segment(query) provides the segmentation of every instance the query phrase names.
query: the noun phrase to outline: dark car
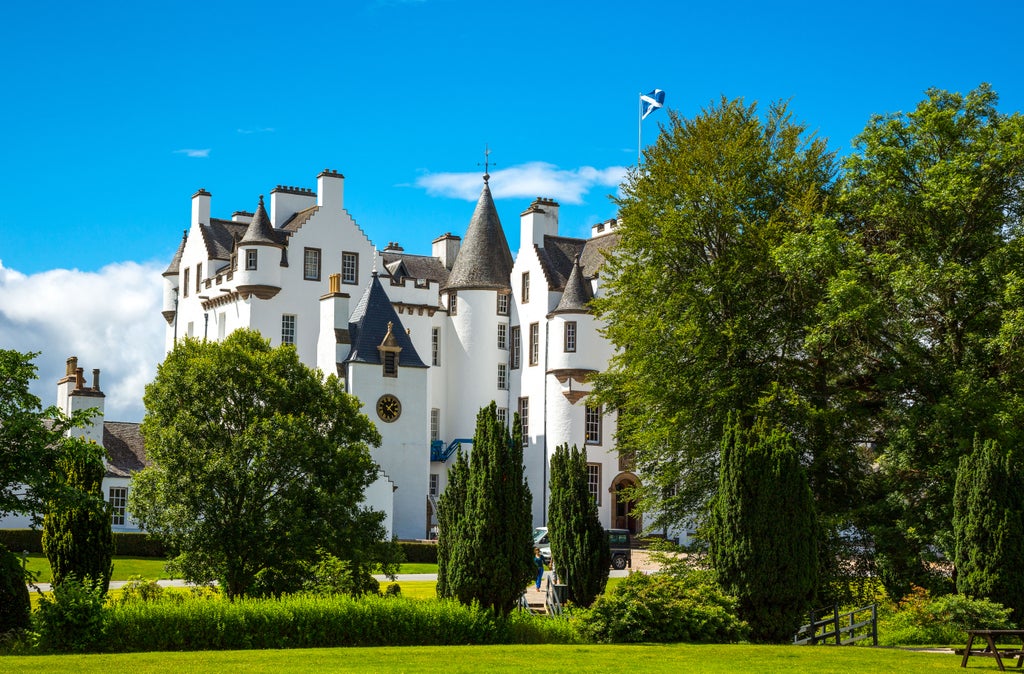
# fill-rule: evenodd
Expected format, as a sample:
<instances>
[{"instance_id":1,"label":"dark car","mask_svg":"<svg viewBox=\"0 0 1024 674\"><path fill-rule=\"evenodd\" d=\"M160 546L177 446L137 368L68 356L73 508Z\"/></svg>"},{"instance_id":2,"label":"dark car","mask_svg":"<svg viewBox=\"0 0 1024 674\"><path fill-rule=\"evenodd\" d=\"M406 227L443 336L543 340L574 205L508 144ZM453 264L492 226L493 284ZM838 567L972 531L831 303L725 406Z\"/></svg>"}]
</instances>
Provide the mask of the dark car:
<instances>
[{"instance_id":1,"label":"dark car","mask_svg":"<svg viewBox=\"0 0 1024 674\"><path fill-rule=\"evenodd\" d=\"M611 564L614 569L621 570L632 566L631 543L630 532L626 529L608 529L606 532L609 544L611 555Z\"/></svg>"}]
</instances>

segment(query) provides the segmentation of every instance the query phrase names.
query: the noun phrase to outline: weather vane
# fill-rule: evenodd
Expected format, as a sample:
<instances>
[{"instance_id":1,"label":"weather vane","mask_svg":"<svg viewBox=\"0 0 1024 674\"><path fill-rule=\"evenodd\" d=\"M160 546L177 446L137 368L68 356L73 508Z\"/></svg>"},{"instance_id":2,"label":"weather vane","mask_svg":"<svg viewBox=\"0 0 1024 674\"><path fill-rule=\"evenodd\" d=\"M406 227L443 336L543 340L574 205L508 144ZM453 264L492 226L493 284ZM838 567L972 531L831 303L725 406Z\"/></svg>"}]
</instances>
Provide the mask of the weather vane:
<instances>
[{"instance_id":1,"label":"weather vane","mask_svg":"<svg viewBox=\"0 0 1024 674\"><path fill-rule=\"evenodd\" d=\"M489 156L491 152L488 145L485 143L485 161L483 164L485 168L485 173L483 177L486 184L490 178L489 171L489 167L491 163L489 161Z\"/></svg>"}]
</instances>

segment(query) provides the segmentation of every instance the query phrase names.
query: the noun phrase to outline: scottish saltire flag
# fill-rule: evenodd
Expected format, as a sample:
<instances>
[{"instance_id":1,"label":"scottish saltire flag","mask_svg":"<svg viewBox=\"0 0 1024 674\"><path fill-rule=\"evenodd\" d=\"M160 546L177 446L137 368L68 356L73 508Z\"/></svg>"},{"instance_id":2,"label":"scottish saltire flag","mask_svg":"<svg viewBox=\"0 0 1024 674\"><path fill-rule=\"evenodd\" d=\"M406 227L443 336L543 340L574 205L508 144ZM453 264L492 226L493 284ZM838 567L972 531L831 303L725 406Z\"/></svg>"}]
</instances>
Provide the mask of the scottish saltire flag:
<instances>
[{"instance_id":1,"label":"scottish saltire flag","mask_svg":"<svg viewBox=\"0 0 1024 674\"><path fill-rule=\"evenodd\" d=\"M649 93L641 95L642 109L642 114L641 119L644 119L653 112L663 107L665 96L665 92L659 89L656 89Z\"/></svg>"}]
</instances>

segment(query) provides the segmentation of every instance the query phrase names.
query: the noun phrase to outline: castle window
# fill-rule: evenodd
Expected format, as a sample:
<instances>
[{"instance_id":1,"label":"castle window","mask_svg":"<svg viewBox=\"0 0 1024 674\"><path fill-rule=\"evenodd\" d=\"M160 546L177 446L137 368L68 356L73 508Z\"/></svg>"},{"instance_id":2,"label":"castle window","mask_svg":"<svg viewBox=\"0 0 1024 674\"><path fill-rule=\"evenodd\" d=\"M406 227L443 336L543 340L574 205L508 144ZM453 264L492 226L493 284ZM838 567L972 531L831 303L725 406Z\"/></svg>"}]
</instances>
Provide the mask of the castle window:
<instances>
[{"instance_id":1,"label":"castle window","mask_svg":"<svg viewBox=\"0 0 1024 674\"><path fill-rule=\"evenodd\" d=\"M126 515L127 487L109 487L109 501L112 513L112 525L118 526L122 526L126 524Z\"/></svg>"},{"instance_id":2,"label":"castle window","mask_svg":"<svg viewBox=\"0 0 1024 674\"><path fill-rule=\"evenodd\" d=\"M602 418L600 406L593 406L587 405L585 408L585 440L586 444L601 444L601 422Z\"/></svg>"},{"instance_id":3,"label":"castle window","mask_svg":"<svg viewBox=\"0 0 1024 674\"><path fill-rule=\"evenodd\" d=\"M497 296L497 315L509 315L509 295L499 293Z\"/></svg>"},{"instance_id":4,"label":"castle window","mask_svg":"<svg viewBox=\"0 0 1024 674\"><path fill-rule=\"evenodd\" d=\"M497 347L504 350L508 348L508 341L507 337L508 333L508 326L503 323L499 323L497 327Z\"/></svg>"},{"instance_id":5,"label":"castle window","mask_svg":"<svg viewBox=\"0 0 1024 674\"><path fill-rule=\"evenodd\" d=\"M496 410L496 416L498 421L504 428L508 428L508 412L507 408L503 407L497 407Z\"/></svg>"},{"instance_id":6,"label":"castle window","mask_svg":"<svg viewBox=\"0 0 1024 674\"><path fill-rule=\"evenodd\" d=\"M439 408L432 408L430 414L430 438L432 442L440 439L440 412Z\"/></svg>"},{"instance_id":7,"label":"castle window","mask_svg":"<svg viewBox=\"0 0 1024 674\"><path fill-rule=\"evenodd\" d=\"M597 463L587 463L588 490L597 506L601 506L601 493L600 489L601 481L601 464Z\"/></svg>"},{"instance_id":8,"label":"castle window","mask_svg":"<svg viewBox=\"0 0 1024 674\"><path fill-rule=\"evenodd\" d=\"M521 289L521 300L524 304L529 302L530 278L530 272L522 272Z\"/></svg>"},{"instance_id":9,"label":"castle window","mask_svg":"<svg viewBox=\"0 0 1024 674\"><path fill-rule=\"evenodd\" d=\"M534 366L538 364L539 360L539 323L533 323L530 325L529 340L529 365Z\"/></svg>"},{"instance_id":10,"label":"castle window","mask_svg":"<svg viewBox=\"0 0 1024 674\"><path fill-rule=\"evenodd\" d=\"M342 252L342 283L354 285L358 283L358 254L353 252Z\"/></svg>"},{"instance_id":11,"label":"castle window","mask_svg":"<svg viewBox=\"0 0 1024 674\"><path fill-rule=\"evenodd\" d=\"M432 364L434 366L440 366L440 327L432 327L431 340Z\"/></svg>"},{"instance_id":12,"label":"castle window","mask_svg":"<svg viewBox=\"0 0 1024 674\"><path fill-rule=\"evenodd\" d=\"M457 303L457 299L458 299L456 291L452 291L449 296L449 315L452 316L456 315L458 306Z\"/></svg>"},{"instance_id":13,"label":"castle window","mask_svg":"<svg viewBox=\"0 0 1024 674\"><path fill-rule=\"evenodd\" d=\"M497 384L497 388L500 390L507 390L508 386L507 367L506 363L498 363Z\"/></svg>"},{"instance_id":14,"label":"castle window","mask_svg":"<svg viewBox=\"0 0 1024 674\"><path fill-rule=\"evenodd\" d=\"M321 278L321 250L317 248L304 248L304 257L303 272L305 280L319 281Z\"/></svg>"},{"instance_id":15,"label":"castle window","mask_svg":"<svg viewBox=\"0 0 1024 674\"><path fill-rule=\"evenodd\" d=\"M439 493L439 474L435 473L431 473L429 477L429 484L428 491L429 495L436 497Z\"/></svg>"},{"instance_id":16,"label":"castle window","mask_svg":"<svg viewBox=\"0 0 1024 674\"><path fill-rule=\"evenodd\" d=\"M183 281L182 286L183 297L187 297L189 295L190 277L190 269L186 268L183 272Z\"/></svg>"},{"instance_id":17,"label":"castle window","mask_svg":"<svg viewBox=\"0 0 1024 674\"><path fill-rule=\"evenodd\" d=\"M386 377L398 377L398 352L394 351L385 351L383 354L383 375Z\"/></svg>"},{"instance_id":18,"label":"castle window","mask_svg":"<svg viewBox=\"0 0 1024 674\"><path fill-rule=\"evenodd\" d=\"M296 315L284 314L282 317L281 344L283 345L287 344L294 345L296 342Z\"/></svg>"},{"instance_id":19,"label":"castle window","mask_svg":"<svg viewBox=\"0 0 1024 674\"><path fill-rule=\"evenodd\" d=\"M576 352L577 338L577 323L574 321L569 321L564 324L564 351L568 353L571 352Z\"/></svg>"},{"instance_id":20,"label":"castle window","mask_svg":"<svg viewBox=\"0 0 1024 674\"><path fill-rule=\"evenodd\" d=\"M246 270L257 270L258 266L258 251L255 249L249 249L245 251L245 266Z\"/></svg>"},{"instance_id":21,"label":"castle window","mask_svg":"<svg viewBox=\"0 0 1024 674\"><path fill-rule=\"evenodd\" d=\"M520 333L521 331L519 326L512 326L511 331L510 356L510 367L517 370L520 366L521 354L521 344Z\"/></svg>"},{"instance_id":22,"label":"castle window","mask_svg":"<svg viewBox=\"0 0 1024 674\"><path fill-rule=\"evenodd\" d=\"M202 263L198 263L196 267L195 290L197 294L201 291L202 271Z\"/></svg>"},{"instance_id":23,"label":"castle window","mask_svg":"<svg viewBox=\"0 0 1024 674\"><path fill-rule=\"evenodd\" d=\"M528 397L522 397L518 399L520 421L522 436L522 443L524 447L529 444L529 401Z\"/></svg>"},{"instance_id":24,"label":"castle window","mask_svg":"<svg viewBox=\"0 0 1024 674\"><path fill-rule=\"evenodd\" d=\"M221 312L217 314L218 332L218 339L223 340L226 335L226 312Z\"/></svg>"}]
</instances>

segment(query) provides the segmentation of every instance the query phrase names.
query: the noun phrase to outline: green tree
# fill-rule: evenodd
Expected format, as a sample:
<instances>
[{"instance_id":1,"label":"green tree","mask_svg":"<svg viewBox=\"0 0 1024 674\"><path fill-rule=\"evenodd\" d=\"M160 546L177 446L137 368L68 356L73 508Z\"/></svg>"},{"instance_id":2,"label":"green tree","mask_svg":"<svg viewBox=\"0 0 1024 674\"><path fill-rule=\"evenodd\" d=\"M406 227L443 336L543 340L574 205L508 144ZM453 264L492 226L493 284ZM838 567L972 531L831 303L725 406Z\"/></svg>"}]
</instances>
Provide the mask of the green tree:
<instances>
[{"instance_id":1,"label":"green tree","mask_svg":"<svg viewBox=\"0 0 1024 674\"><path fill-rule=\"evenodd\" d=\"M632 172L621 189L618 243L602 271L606 294L594 300L598 313L607 322L606 335L617 348L607 371L597 376L598 396L619 411L617 440L621 451L629 451L646 482L641 507L657 516L654 526L679 524L702 512L716 489L719 449L729 410L738 412L748 428L755 416L763 416L800 438L809 456L809 474L823 513L845 513L864 469L858 455L865 412L856 408L855 382L843 379L844 337L812 339L818 308L826 294L825 279L842 263L843 250L832 214L833 155L778 103L761 115L754 104L723 100L690 120L669 111L669 124L646 154L644 169Z\"/></svg>"},{"instance_id":2,"label":"green tree","mask_svg":"<svg viewBox=\"0 0 1024 674\"><path fill-rule=\"evenodd\" d=\"M589 607L604 590L608 578L611 559L607 538L599 520L596 502L589 490L586 452L566 444L556 448L550 463L550 493L548 523L550 535L552 556L556 563L559 577L567 586L568 599L578 606Z\"/></svg>"},{"instance_id":3,"label":"green tree","mask_svg":"<svg viewBox=\"0 0 1024 674\"><path fill-rule=\"evenodd\" d=\"M17 555L0 543L0 636L12 630L24 630L29 628L31 621L31 603L22 562Z\"/></svg>"},{"instance_id":4,"label":"green tree","mask_svg":"<svg viewBox=\"0 0 1024 674\"><path fill-rule=\"evenodd\" d=\"M531 495L524 476L520 423L516 415L511 438L506 427L498 419L494 401L478 413L473 448L468 460L468 472L459 467L459 459L451 474L456 480L456 488L465 477L464 510L444 515L450 531L442 530L439 516L439 537L451 536L446 549L444 596L451 596L466 604L478 603L499 615L506 615L512 610L533 575L531 539ZM449 499L445 509L458 503L460 495L456 493Z\"/></svg>"},{"instance_id":5,"label":"green tree","mask_svg":"<svg viewBox=\"0 0 1024 674\"><path fill-rule=\"evenodd\" d=\"M310 565L318 559L319 549L359 566L374 562L365 554L384 538L383 515L360 506L364 490L376 477L378 469L370 457L369 446L378 444L381 437L336 376L326 377L300 363L294 347L273 348L254 331L236 331L220 343L185 338L165 359L145 393L146 414L141 428L152 464L136 475L128 501L140 524L178 553L175 563L185 579L201 583L218 580L229 597L277 593L298 589Z\"/></svg>"},{"instance_id":6,"label":"green tree","mask_svg":"<svg viewBox=\"0 0 1024 674\"><path fill-rule=\"evenodd\" d=\"M976 438L973 453L961 459L957 476L954 499L954 518L956 582L958 592L973 597L986 598L1013 609L1013 619L1020 623L1024 614L1024 588L1019 581L1017 570L1024 567L1024 466L1013 452L1003 452L995 441L982 442Z\"/></svg>"},{"instance_id":7,"label":"green tree","mask_svg":"<svg viewBox=\"0 0 1024 674\"><path fill-rule=\"evenodd\" d=\"M437 544L438 568L436 591L440 598L454 598L456 595L449 580L449 568L452 564L459 541L464 540L465 530L466 494L469 482L469 465L466 455L460 446L457 451L455 462L449 470L447 486L438 500L438 540ZM455 564L456 573L466 571L471 567L466 564ZM462 581L455 578L454 587L460 586Z\"/></svg>"},{"instance_id":8,"label":"green tree","mask_svg":"<svg viewBox=\"0 0 1024 674\"><path fill-rule=\"evenodd\" d=\"M790 640L815 595L817 586L819 529L814 503L800 459L787 434L760 418L748 432L738 422L730 423L723 441L720 483L713 507L708 535L710 560L725 591L737 597L740 617L750 624L751 641L781 643Z\"/></svg>"},{"instance_id":9,"label":"green tree","mask_svg":"<svg viewBox=\"0 0 1024 674\"><path fill-rule=\"evenodd\" d=\"M53 584L58 585L71 576L98 585L105 595L109 585L114 547L110 507L103 499L102 482L106 469L104 460L105 450L94 442L78 437L63 438L64 456L58 461L55 479L64 484L76 497L73 502L66 498L63 503L51 502L43 519L42 545L53 574Z\"/></svg>"},{"instance_id":10,"label":"green tree","mask_svg":"<svg viewBox=\"0 0 1024 674\"><path fill-rule=\"evenodd\" d=\"M46 501L58 498L62 489L60 484L53 480L54 470L64 448L60 439L70 429L87 425L90 413L86 411L78 412L70 418L63 414L55 407L42 408L40 400L29 391L30 382L37 378L36 367L32 362L37 354L0 349L0 517L15 514L39 516L44 512Z\"/></svg>"},{"instance_id":11,"label":"green tree","mask_svg":"<svg viewBox=\"0 0 1024 674\"><path fill-rule=\"evenodd\" d=\"M914 111L874 117L859 137L846 163L841 199L850 246L860 251L859 266L850 270L850 285L867 298L862 311L877 318L858 330L851 352L862 354L862 376L878 394L879 405L867 444L878 453L872 498L876 505L863 513L875 539L888 589L897 596L912 583L923 584L929 549L953 553L952 508L955 477L960 457L969 452L976 434L1009 446L1022 446L1024 427L1018 422L1024 410L1024 284L1021 224L1024 177L1024 116L997 112L997 96L986 84L965 95L932 89Z\"/></svg>"}]
</instances>

